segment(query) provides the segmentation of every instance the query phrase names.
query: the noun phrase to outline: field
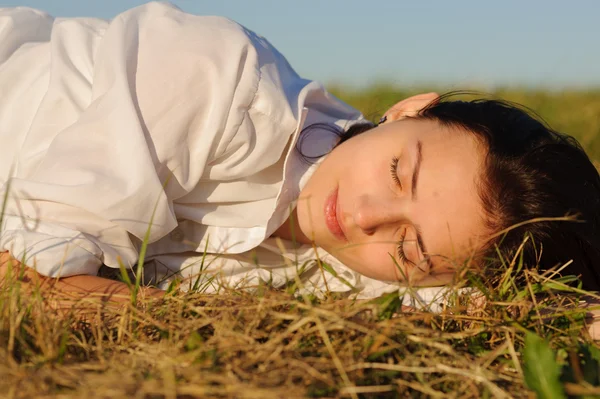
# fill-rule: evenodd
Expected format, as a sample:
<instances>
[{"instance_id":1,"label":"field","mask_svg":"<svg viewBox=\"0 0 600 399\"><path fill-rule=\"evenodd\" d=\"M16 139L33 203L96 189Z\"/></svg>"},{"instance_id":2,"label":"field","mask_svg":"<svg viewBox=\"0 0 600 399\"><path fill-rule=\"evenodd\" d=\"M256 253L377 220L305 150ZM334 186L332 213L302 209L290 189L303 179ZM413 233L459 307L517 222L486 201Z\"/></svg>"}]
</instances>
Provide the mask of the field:
<instances>
[{"instance_id":1,"label":"field","mask_svg":"<svg viewBox=\"0 0 600 399\"><path fill-rule=\"evenodd\" d=\"M593 160L600 161L600 89L589 91L566 90L558 91L507 89L499 89L492 91L474 90L470 97L500 98L522 105L533 111L555 130L572 135L578 139ZM454 88L434 87L421 89L399 90L381 85L362 90L349 90L338 87L330 88L336 95L362 111L367 118L375 120L391 106L402 98L423 92L433 91L442 94L456 89Z\"/></svg>"},{"instance_id":2,"label":"field","mask_svg":"<svg viewBox=\"0 0 600 399\"><path fill-rule=\"evenodd\" d=\"M58 311L56 302L43 299L37 290L26 293L17 278L7 279L0 288L0 398L160 398L233 397L247 398L346 397L436 397L485 398L532 397L551 398L600 396L600 350L588 337L584 324L586 310L577 306L587 293L567 285L568 277L540 276L533 271L521 271L522 278L514 278L521 265L518 258L505 260L493 280L483 280L477 271L463 270L464 285L477 285L485 298L456 293L441 313L419 312L404 310L397 295L391 294L372 301L358 301L333 295L323 298L296 295L293 285L282 291L260 286L252 294L237 290L217 295L171 291L162 300L147 300L134 294L119 306L90 299L63 298ZM593 159L600 163L600 92L497 90L491 95L515 101L533 109L554 128L576 136ZM333 88L334 92L375 120L390 105L415 92L403 92L380 86L360 91Z\"/></svg>"}]
</instances>

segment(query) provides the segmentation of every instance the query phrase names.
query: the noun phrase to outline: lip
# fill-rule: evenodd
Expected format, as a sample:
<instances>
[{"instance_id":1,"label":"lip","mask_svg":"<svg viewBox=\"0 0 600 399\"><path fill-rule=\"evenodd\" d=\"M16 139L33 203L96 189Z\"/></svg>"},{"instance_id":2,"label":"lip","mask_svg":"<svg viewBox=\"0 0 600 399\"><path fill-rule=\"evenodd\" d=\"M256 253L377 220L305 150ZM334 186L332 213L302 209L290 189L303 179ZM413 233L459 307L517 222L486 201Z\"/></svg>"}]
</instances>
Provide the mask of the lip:
<instances>
[{"instance_id":1,"label":"lip","mask_svg":"<svg viewBox=\"0 0 600 399\"><path fill-rule=\"evenodd\" d=\"M342 224L340 221L340 208L338 202L338 189L336 186L336 189L332 191L326 199L324 206L324 213L326 225L329 231L337 238L342 241L347 241L347 238L342 228Z\"/></svg>"}]
</instances>

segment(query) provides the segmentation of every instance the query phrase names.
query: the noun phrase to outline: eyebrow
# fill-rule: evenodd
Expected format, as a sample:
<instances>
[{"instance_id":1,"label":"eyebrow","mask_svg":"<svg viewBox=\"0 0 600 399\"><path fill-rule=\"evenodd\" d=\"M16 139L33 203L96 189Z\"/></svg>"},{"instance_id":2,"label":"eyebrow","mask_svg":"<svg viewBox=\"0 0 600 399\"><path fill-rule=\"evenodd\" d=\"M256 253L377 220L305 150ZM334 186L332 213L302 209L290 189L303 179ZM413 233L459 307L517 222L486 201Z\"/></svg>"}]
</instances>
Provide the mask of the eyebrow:
<instances>
[{"instance_id":1,"label":"eyebrow","mask_svg":"<svg viewBox=\"0 0 600 399\"><path fill-rule=\"evenodd\" d=\"M417 155L415 163L413 169L411 189L411 194L412 200L415 200L417 195L417 187L418 179L422 161L422 142L419 140L417 143Z\"/></svg>"},{"instance_id":2,"label":"eyebrow","mask_svg":"<svg viewBox=\"0 0 600 399\"><path fill-rule=\"evenodd\" d=\"M424 243L422 238L422 234L419 226L418 225L414 225L414 227L416 231L416 237L417 243L420 248L425 260L428 265L430 272L433 268L433 264Z\"/></svg>"},{"instance_id":3,"label":"eyebrow","mask_svg":"<svg viewBox=\"0 0 600 399\"><path fill-rule=\"evenodd\" d=\"M423 156L422 155L422 143L419 139L417 142L417 155L415 163L413 169L411 189L411 195L413 202L416 198L417 194L417 184ZM423 241L422 236L421 230L419 226L415 224L416 236L417 242L426 261L430 270L432 270L433 266L432 262L427 250Z\"/></svg>"}]
</instances>

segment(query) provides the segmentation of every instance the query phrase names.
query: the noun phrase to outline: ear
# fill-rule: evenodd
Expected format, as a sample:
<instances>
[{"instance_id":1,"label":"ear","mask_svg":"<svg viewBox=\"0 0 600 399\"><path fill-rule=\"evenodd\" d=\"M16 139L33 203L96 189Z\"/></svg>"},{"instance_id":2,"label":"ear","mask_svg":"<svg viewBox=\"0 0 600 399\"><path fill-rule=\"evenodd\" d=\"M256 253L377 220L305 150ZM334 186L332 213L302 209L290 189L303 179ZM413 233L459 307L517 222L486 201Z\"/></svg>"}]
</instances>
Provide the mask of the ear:
<instances>
[{"instance_id":1,"label":"ear","mask_svg":"<svg viewBox=\"0 0 600 399\"><path fill-rule=\"evenodd\" d=\"M390 108L384 115L388 121L400 120L406 117L414 116L422 109L428 105L437 101L440 97L438 93L430 92L409 97L399 102Z\"/></svg>"}]
</instances>

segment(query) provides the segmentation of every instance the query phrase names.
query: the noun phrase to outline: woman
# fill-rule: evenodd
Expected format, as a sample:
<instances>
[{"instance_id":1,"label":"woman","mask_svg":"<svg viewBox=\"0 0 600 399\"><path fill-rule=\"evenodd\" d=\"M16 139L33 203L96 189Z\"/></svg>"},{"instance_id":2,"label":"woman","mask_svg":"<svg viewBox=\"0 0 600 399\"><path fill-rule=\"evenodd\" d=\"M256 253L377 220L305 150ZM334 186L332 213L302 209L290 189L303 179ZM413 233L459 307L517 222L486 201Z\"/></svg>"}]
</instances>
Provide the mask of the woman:
<instances>
[{"instance_id":1,"label":"woman","mask_svg":"<svg viewBox=\"0 0 600 399\"><path fill-rule=\"evenodd\" d=\"M299 78L280 53L261 37L226 19L188 15L164 3L151 3L126 12L109 22L95 19L56 19L32 9L6 9L0 13L0 88L1 137L5 155L0 161L6 199L0 246L7 272L9 256L30 267L29 275L55 277L58 289L78 292L125 293L126 285L97 276L100 266L134 268L144 247L145 279L165 288L174 279L184 279L186 287L216 292L222 285L236 287L268 281L278 286L300 275L306 289L354 290L367 297L397 288L397 281L419 285L441 285L451 282L457 267L471 260L479 261L498 245L513 254L529 233L524 253L528 260L549 267L575 259L568 270L583 275L586 288L598 289L600 178L584 152L571 139L552 132L520 110L498 102L439 102L434 92L406 99L390 109L376 128L353 109L328 94L320 84ZM577 214L584 223L541 221L523 224L503 235L508 227L534 219ZM326 273L308 261L315 258L330 265Z\"/></svg>"}]
</instances>

